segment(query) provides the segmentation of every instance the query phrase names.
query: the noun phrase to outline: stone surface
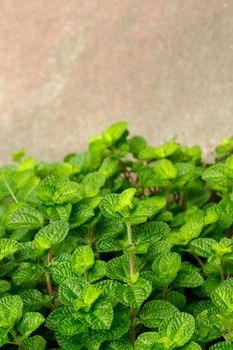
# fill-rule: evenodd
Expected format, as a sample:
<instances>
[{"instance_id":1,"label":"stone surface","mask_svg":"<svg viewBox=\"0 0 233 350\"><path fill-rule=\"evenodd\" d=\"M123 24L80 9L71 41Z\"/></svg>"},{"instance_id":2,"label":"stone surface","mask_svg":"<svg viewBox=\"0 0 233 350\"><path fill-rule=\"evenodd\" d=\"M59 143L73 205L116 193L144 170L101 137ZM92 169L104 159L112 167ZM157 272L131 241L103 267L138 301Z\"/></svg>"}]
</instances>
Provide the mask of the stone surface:
<instances>
[{"instance_id":1,"label":"stone surface","mask_svg":"<svg viewBox=\"0 0 233 350\"><path fill-rule=\"evenodd\" d=\"M59 160L68 152L85 148L88 137L99 132L110 123L117 120L127 120L131 133L144 135L154 144L177 134L177 139L189 145L199 143L205 148L206 154L223 137L233 135L233 100L232 96L233 80L232 66L233 60L233 0L61 0L1 0L0 7L0 163L7 161L12 150L22 148L44 160Z\"/></svg>"}]
</instances>

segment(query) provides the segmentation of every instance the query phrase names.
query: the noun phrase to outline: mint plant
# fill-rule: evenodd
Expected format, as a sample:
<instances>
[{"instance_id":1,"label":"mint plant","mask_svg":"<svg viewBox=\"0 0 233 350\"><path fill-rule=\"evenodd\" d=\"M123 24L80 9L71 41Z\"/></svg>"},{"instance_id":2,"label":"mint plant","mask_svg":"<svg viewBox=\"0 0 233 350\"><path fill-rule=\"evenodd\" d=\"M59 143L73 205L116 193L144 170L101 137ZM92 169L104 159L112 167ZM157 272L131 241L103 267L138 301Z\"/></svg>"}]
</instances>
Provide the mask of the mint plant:
<instances>
[{"instance_id":1,"label":"mint plant","mask_svg":"<svg viewBox=\"0 0 233 350\"><path fill-rule=\"evenodd\" d=\"M142 136L130 136L125 122L118 122L105 129L102 134L90 138L87 151L68 154L61 163L38 162L34 157L28 156L21 150L14 152L12 156L13 163L0 167L0 347L4 350L146 350L233 350L233 240L232 236L233 212L233 138L225 139L216 148L216 159L214 164L206 164L202 161L200 147L184 147L174 140L169 140L157 147L151 147Z\"/></svg>"}]
</instances>

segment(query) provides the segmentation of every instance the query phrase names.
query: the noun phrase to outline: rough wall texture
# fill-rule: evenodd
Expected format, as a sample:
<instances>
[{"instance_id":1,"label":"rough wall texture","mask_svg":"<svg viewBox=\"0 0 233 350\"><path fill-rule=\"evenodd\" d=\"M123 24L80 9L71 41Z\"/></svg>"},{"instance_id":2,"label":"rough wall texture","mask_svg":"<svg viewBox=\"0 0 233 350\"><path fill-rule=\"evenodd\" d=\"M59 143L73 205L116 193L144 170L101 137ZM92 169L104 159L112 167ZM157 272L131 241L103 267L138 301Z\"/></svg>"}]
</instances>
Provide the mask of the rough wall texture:
<instances>
[{"instance_id":1,"label":"rough wall texture","mask_svg":"<svg viewBox=\"0 0 233 350\"><path fill-rule=\"evenodd\" d=\"M132 133L143 134L153 143L158 143L165 138L176 135L180 141L188 144L201 143L207 151L222 137L231 135L233 131L232 115L233 109L233 75L232 71L233 55L233 0L21 0L0 0L0 162L6 162L12 149L25 148L28 152L45 160L59 160L67 152L85 148L88 137L99 132L110 123L116 120L127 120Z\"/></svg>"}]
</instances>

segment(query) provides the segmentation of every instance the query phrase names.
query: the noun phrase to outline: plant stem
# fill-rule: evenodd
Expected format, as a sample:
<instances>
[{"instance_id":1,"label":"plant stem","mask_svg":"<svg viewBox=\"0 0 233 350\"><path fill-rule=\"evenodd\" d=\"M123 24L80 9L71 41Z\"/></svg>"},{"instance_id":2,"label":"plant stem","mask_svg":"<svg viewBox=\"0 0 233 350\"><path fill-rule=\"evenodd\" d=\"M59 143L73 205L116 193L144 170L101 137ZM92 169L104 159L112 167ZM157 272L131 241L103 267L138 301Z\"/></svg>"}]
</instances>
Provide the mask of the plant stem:
<instances>
[{"instance_id":1,"label":"plant stem","mask_svg":"<svg viewBox=\"0 0 233 350\"><path fill-rule=\"evenodd\" d=\"M221 259L220 268L220 276L222 281L225 279L224 270L223 262Z\"/></svg>"},{"instance_id":2,"label":"plant stem","mask_svg":"<svg viewBox=\"0 0 233 350\"><path fill-rule=\"evenodd\" d=\"M3 180L5 185L7 188L13 199L16 203L19 203L15 195L9 185L7 181L5 180Z\"/></svg>"},{"instance_id":3,"label":"plant stem","mask_svg":"<svg viewBox=\"0 0 233 350\"><path fill-rule=\"evenodd\" d=\"M45 277L47 286L47 290L49 295L52 295L53 292L52 287L50 276L51 275L47 272L45 272ZM48 255L47 259L48 265L51 263L52 259L52 249L50 249Z\"/></svg>"},{"instance_id":4,"label":"plant stem","mask_svg":"<svg viewBox=\"0 0 233 350\"><path fill-rule=\"evenodd\" d=\"M129 256L130 274L130 282L131 286L133 285L134 267L134 254L131 249L133 244L132 233L131 224L128 220L126 223L127 230L128 242L130 250ZM134 345L135 339L135 311L133 307L131 307L130 310L130 341L132 345Z\"/></svg>"}]
</instances>

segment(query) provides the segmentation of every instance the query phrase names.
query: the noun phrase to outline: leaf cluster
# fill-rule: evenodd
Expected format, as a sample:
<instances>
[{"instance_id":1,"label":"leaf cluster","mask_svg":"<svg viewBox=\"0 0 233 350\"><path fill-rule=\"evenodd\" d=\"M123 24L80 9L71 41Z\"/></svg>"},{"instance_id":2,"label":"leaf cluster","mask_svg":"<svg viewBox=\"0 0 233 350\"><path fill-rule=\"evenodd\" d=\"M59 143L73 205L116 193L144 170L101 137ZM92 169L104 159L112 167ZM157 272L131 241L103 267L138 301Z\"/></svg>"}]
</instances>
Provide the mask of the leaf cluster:
<instances>
[{"instance_id":1,"label":"leaf cluster","mask_svg":"<svg viewBox=\"0 0 233 350\"><path fill-rule=\"evenodd\" d=\"M100 134L90 139L86 151L68 154L61 163L38 162L34 157L27 156L20 150L12 155L13 163L0 168L0 347L4 350L157 350L233 350L233 138L224 139L216 149L216 160L214 164L204 164L199 146L186 147L171 139L156 147L149 145L142 136L129 136L126 122L118 122L111 125Z\"/></svg>"}]
</instances>

